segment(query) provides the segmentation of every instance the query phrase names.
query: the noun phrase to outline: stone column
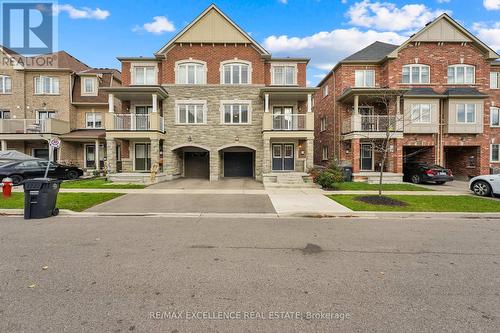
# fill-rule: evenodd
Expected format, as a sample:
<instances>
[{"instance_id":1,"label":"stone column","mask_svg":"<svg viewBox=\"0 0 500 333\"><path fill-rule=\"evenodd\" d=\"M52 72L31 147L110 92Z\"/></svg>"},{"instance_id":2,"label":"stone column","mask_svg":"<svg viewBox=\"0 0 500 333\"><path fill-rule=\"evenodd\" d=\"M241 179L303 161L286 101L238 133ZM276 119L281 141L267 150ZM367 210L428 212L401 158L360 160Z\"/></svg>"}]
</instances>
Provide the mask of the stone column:
<instances>
[{"instance_id":1,"label":"stone column","mask_svg":"<svg viewBox=\"0 0 500 333\"><path fill-rule=\"evenodd\" d=\"M160 155L160 140L158 139L151 139L151 163L152 167L155 163L158 163L159 165Z\"/></svg>"},{"instance_id":2,"label":"stone column","mask_svg":"<svg viewBox=\"0 0 500 333\"><path fill-rule=\"evenodd\" d=\"M116 141L113 139L106 139L106 143L107 159L106 164L107 162L107 169L108 173L116 173L117 169L116 164L117 163L116 158Z\"/></svg>"},{"instance_id":3,"label":"stone column","mask_svg":"<svg viewBox=\"0 0 500 333\"><path fill-rule=\"evenodd\" d=\"M359 97L360 96L356 95L354 97L354 108L353 113L354 115L358 115L359 111Z\"/></svg>"},{"instance_id":4,"label":"stone column","mask_svg":"<svg viewBox=\"0 0 500 333\"><path fill-rule=\"evenodd\" d=\"M218 181L219 179L220 167L219 168L220 160L219 153L216 149L212 149L209 153L209 163L210 177L210 181Z\"/></svg>"},{"instance_id":5,"label":"stone column","mask_svg":"<svg viewBox=\"0 0 500 333\"><path fill-rule=\"evenodd\" d=\"M109 109L107 110L111 113L115 112L114 111L114 96L113 94L109 94L108 97L108 103Z\"/></svg>"},{"instance_id":6,"label":"stone column","mask_svg":"<svg viewBox=\"0 0 500 333\"><path fill-rule=\"evenodd\" d=\"M262 172L263 174L270 173L271 171L271 158L272 160L271 152L271 148L270 139L264 139L263 142L263 149L262 168Z\"/></svg>"},{"instance_id":7,"label":"stone column","mask_svg":"<svg viewBox=\"0 0 500 333\"><path fill-rule=\"evenodd\" d=\"M306 170L304 170L304 172L308 172L310 169L314 167L314 140L312 139L308 139L307 142L306 161Z\"/></svg>"},{"instance_id":8,"label":"stone column","mask_svg":"<svg viewBox=\"0 0 500 333\"><path fill-rule=\"evenodd\" d=\"M7 141L5 140L1 140L1 151L6 151L7 149Z\"/></svg>"}]
</instances>

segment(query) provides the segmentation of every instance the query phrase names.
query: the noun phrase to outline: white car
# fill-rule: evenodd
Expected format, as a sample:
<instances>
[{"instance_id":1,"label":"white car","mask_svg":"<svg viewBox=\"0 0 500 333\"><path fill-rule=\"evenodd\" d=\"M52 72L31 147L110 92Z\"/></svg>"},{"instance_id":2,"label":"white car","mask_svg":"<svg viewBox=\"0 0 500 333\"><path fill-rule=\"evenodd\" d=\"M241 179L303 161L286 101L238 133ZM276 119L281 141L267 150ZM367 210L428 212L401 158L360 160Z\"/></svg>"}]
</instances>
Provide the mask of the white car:
<instances>
[{"instance_id":1,"label":"white car","mask_svg":"<svg viewBox=\"0 0 500 333\"><path fill-rule=\"evenodd\" d=\"M500 174L493 174L491 175L483 175L475 177L470 180L469 185L470 190L474 192L476 195L483 196L489 196L496 195L500 196Z\"/></svg>"}]
</instances>

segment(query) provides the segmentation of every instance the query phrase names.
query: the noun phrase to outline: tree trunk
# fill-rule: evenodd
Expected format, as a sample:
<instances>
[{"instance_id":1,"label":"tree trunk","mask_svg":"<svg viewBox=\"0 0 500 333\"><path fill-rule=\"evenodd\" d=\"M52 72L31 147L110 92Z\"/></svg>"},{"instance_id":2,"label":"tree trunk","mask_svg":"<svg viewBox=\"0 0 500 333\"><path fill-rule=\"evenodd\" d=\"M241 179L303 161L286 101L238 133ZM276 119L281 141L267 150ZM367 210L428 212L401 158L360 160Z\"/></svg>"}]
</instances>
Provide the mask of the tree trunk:
<instances>
[{"instance_id":1,"label":"tree trunk","mask_svg":"<svg viewBox=\"0 0 500 333\"><path fill-rule=\"evenodd\" d=\"M382 187L384 167L385 165L386 154L384 151L384 155L383 153L380 166L379 183L379 190L378 188L379 196L383 195L382 194Z\"/></svg>"}]
</instances>

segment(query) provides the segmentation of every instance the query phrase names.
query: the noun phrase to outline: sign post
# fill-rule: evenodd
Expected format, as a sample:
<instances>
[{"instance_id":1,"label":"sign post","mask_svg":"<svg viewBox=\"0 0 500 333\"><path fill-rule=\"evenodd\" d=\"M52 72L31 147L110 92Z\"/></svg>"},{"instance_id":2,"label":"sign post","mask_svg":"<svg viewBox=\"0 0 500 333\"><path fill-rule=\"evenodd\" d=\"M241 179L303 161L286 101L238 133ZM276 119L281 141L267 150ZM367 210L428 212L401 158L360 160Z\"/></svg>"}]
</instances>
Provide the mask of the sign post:
<instances>
[{"instance_id":1,"label":"sign post","mask_svg":"<svg viewBox=\"0 0 500 333\"><path fill-rule=\"evenodd\" d=\"M61 143L61 141L59 138L55 137L54 137L49 140L49 159L45 172L44 178L47 178L50 165L52 159L54 154L54 149L59 148Z\"/></svg>"}]
</instances>

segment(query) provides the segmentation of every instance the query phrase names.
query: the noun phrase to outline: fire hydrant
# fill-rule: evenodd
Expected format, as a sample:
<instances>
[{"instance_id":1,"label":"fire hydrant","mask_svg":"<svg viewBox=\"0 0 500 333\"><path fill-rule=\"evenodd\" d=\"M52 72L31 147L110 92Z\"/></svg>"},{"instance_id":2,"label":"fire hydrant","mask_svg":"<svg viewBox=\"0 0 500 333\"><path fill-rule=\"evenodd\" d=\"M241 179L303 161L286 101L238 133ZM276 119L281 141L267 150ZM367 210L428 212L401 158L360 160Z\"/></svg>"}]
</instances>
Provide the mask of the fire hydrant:
<instances>
[{"instance_id":1,"label":"fire hydrant","mask_svg":"<svg viewBox=\"0 0 500 333\"><path fill-rule=\"evenodd\" d=\"M2 188L3 196L4 198L8 198L11 197L12 189L12 179L7 177L2 180Z\"/></svg>"}]
</instances>

